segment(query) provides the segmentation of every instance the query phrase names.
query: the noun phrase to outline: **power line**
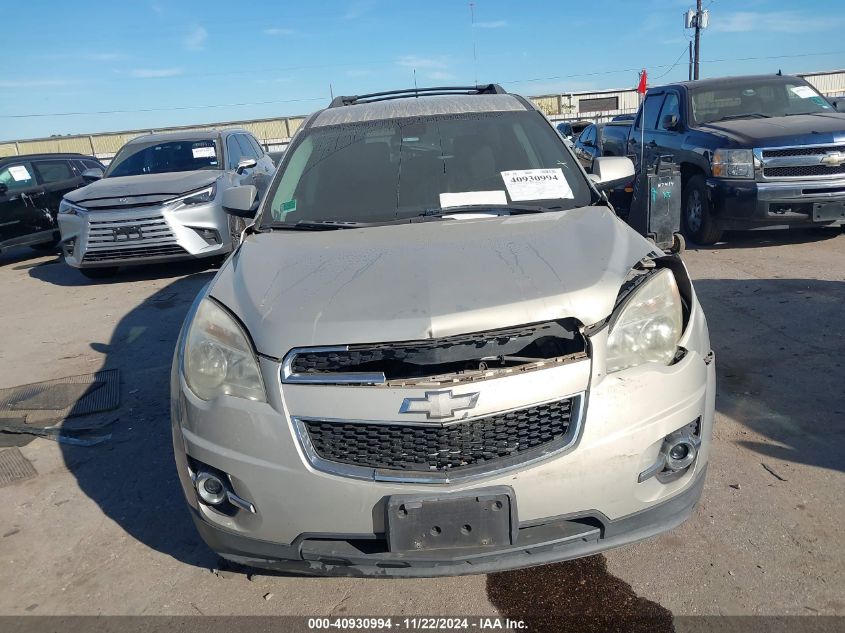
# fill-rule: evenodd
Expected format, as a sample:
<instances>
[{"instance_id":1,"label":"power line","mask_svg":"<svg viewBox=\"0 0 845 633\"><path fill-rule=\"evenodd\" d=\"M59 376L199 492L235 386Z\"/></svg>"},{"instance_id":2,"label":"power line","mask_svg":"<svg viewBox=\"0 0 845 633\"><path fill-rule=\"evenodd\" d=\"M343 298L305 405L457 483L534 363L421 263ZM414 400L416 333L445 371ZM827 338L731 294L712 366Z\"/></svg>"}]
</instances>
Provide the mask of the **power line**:
<instances>
[{"instance_id":1,"label":"power line","mask_svg":"<svg viewBox=\"0 0 845 633\"><path fill-rule=\"evenodd\" d=\"M211 104L192 106L177 106L158 108L134 109L122 109L98 111L76 112L48 113L0 115L0 118L16 118L61 117L69 116L138 113L203 109L226 107L240 107L287 103L318 101L324 101L326 97L313 97L311 98L306 98L243 103Z\"/></svg>"},{"instance_id":2,"label":"power line","mask_svg":"<svg viewBox=\"0 0 845 633\"><path fill-rule=\"evenodd\" d=\"M688 53L688 47L685 46L681 53L675 61L665 72L653 78L655 79L659 79L667 75L673 69L677 66L683 56Z\"/></svg>"},{"instance_id":3,"label":"power line","mask_svg":"<svg viewBox=\"0 0 845 633\"><path fill-rule=\"evenodd\" d=\"M16 119L94 115L140 113L175 111L219 108L226 107L248 107L262 105L318 101L325 100L324 96L304 98L241 103L211 104L192 106L174 106L155 108L133 109L121 109L96 111L16 114L0 114L0 119ZM632 68L536 78L508 80L499 81L504 84L514 84L566 79L626 73L640 71L641 67ZM722 58L706 60L699 60L703 63L711 63L767 60L845 54L845 50L809 53L771 56L761 56L738 58ZM656 78L663 77L676 67L681 56L672 64L651 65L646 67L654 69L668 68L669 70Z\"/></svg>"},{"instance_id":4,"label":"power line","mask_svg":"<svg viewBox=\"0 0 845 633\"><path fill-rule=\"evenodd\" d=\"M576 78L633 72L638 72L642 69L642 65L637 67L613 70L600 71L589 73L584 73L524 79L507 80L503 80L499 83L508 84L513 84ZM845 51L828 51L812 53L769 56L762 56L738 58L723 58L704 60L700 60L701 63L715 63L733 61L774 60L774 59L793 58L845 54ZM657 69L666 68L671 64L651 65L645 64L647 68Z\"/></svg>"}]
</instances>

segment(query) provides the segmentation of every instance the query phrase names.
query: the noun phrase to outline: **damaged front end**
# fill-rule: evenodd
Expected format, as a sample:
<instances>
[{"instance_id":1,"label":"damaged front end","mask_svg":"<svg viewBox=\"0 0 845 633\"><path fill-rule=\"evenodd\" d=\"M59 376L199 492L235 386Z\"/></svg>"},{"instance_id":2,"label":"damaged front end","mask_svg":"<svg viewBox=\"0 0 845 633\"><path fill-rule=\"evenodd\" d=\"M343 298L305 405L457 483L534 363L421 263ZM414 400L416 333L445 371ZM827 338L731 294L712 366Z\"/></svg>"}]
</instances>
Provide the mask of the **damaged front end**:
<instances>
[{"instance_id":1,"label":"damaged front end","mask_svg":"<svg viewBox=\"0 0 845 633\"><path fill-rule=\"evenodd\" d=\"M561 364L586 358L586 342L576 319L562 319L515 327L425 340L327 347L293 349L284 359L282 380L286 383L386 385L396 387L470 382L552 367Z\"/></svg>"}]
</instances>

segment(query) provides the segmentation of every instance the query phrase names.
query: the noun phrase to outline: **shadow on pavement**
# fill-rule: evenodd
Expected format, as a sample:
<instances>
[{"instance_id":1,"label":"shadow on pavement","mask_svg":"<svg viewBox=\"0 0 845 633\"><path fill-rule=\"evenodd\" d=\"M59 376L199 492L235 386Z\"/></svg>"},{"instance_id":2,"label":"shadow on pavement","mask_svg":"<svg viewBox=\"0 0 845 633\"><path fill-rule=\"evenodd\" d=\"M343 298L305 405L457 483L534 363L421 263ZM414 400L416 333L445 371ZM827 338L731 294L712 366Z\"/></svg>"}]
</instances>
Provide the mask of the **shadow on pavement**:
<instances>
[{"instance_id":1,"label":"shadow on pavement","mask_svg":"<svg viewBox=\"0 0 845 633\"><path fill-rule=\"evenodd\" d=\"M90 279L86 277L77 269L70 267L61 260L61 266L50 267L38 266L30 268L29 273L33 278L59 286L70 287L92 285L113 285L192 274L210 270L216 271L219 266L214 258L203 259L121 268L116 275L103 279Z\"/></svg>"},{"instance_id":2,"label":"shadow on pavement","mask_svg":"<svg viewBox=\"0 0 845 633\"><path fill-rule=\"evenodd\" d=\"M703 246L688 242L687 250L698 251L729 250L747 248L758 248L790 244L810 244L835 238L842 232L839 228L809 228L805 229L777 230L753 231L736 231L726 232L720 242L711 246Z\"/></svg>"},{"instance_id":3,"label":"shadow on pavement","mask_svg":"<svg viewBox=\"0 0 845 633\"><path fill-rule=\"evenodd\" d=\"M120 368L121 376L121 407L105 415L118 419L110 428L112 440L89 449L60 444L66 466L76 479L81 490L98 505L106 516L117 523L132 537L149 547L187 564L209 568L216 566L217 559L199 538L189 515L175 469L170 429L169 376L171 361L181 324L196 294L213 277L213 270L178 279L158 291L132 310L118 323L109 341L92 341L91 347L108 355L100 369ZM154 278L166 274L185 274L193 267L179 264L155 270L141 270L116 278L115 285L123 281ZM32 270L31 274L65 285L62 279L81 277L80 283L96 283L63 266Z\"/></svg>"},{"instance_id":4,"label":"shadow on pavement","mask_svg":"<svg viewBox=\"0 0 845 633\"><path fill-rule=\"evenodd\" d=\"M22 270L28 268L58 261L58 250L40 250L29 247L16 247L0 254L0 267L10 266L15 270ZM35 260L46 260L44 261L33 261Z\"/></svg>"},{"instance_id":5,"label":"shadow on pavement","mask_svg":"<svg viewBox=\"0 0 845 633\"><path fill-rule=\"evenodd\" d=\"M502 617L524 621L527 630L533 633L557 633L561 631L577 631L581 633L595 633L609 631L624 631L630 633L668 633L674 631L672 613L661 605L636 595L630 585L608 573L606 559L602 554L585 558L538 567L489 574L487 578L487 595Z\"/></svg>"},{"instance_id":6,"label":"shadow on pavement","mask_svg":"<svg viewBox=\"0 0 845 633\"><path fill-rule=\"evenodd\" d=\"M703 279L694 283L708 319L711 341L716 354L717 380L717 410L763 436L766 441L739 441L740 445L759 453L762 462L768 457L845 472L845 329L843 325L843 307L845 303L845 282L808 279Z\"/></svg>"}]
</instances>

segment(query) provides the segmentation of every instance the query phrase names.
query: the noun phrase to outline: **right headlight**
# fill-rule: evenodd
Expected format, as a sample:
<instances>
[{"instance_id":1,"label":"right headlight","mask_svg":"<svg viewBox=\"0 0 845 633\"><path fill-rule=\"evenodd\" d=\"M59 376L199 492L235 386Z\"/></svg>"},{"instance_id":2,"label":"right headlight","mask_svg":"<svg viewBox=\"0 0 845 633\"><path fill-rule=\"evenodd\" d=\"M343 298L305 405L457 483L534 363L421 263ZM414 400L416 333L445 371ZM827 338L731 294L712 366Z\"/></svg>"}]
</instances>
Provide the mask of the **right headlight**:
<instances>
[{"instance_id":1,"label":"right headlight","mask_svg":"<svg viewBox=\"0 0 845 633\"><path fill-rule=\"evenodd\" d=\"M711 165L712 176L724 178L742 178L749 179L754 178L754 158L752 150L748 149L716 149L713 154Z\"/></svg>"},{"instance_id":2,"label":"right headlight","mask_svg":"<svg viewBox=\"0 0 845 633\"><path fill-rule=\"evenodd\" d=\"M211 299L205 298L200 303L186 334L183 355L183 374L190 389L200 398L207 401L223 394L264 402L266 395L256 356L247 335L237 322L226 310Z\"/></svg>"},{"instance_id":3,"label":"right headlight","mask_svg":"<svg viewBox=\"0 0 845 633\"><path fill-rule=\"evenodd\" d=\"M87 210L84 208L74 204L63 198L60 203L58 211L59 214L78 215L83 213L87 213Z\"/></svg>"},{"instance_id":4,"label":"right headlight","mask_svg":"<svg viewBox=\"0 0 845 633\"><path fill-rule=\"evenodd\" d=\"M654 273L625 299L611 319L606 356L608 373L651 362L667 365L674 358L683 328L682 302L675 278L670 270L662 269Z\"/></svg>"}]
</instances>

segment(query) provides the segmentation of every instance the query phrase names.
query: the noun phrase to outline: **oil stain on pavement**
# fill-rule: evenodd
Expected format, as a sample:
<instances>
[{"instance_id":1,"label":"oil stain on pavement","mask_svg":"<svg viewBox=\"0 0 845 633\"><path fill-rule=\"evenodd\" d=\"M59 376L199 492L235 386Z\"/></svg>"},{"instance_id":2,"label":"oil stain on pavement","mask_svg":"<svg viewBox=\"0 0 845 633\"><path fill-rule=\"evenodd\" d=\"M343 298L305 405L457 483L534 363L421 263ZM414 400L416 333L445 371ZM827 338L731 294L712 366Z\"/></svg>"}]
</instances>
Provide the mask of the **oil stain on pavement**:
<instances>
[{"instance_id":1,"label":"oil stain on pavement","mask_svg":"<svg viewBox=\"0 0 845 633\"><path fill-rule=\"evenodd\" d=\"M608 572L606 560L602 554L544 566L490 574L487 578L487 595L502 617L524 621L527 629L533 633L557 633L561 631L578 631L582 633L594 633L614 631L660 633L674 633L672 613L659 604L636 595L631 586Z\"/></svg>"}]
</instances>

